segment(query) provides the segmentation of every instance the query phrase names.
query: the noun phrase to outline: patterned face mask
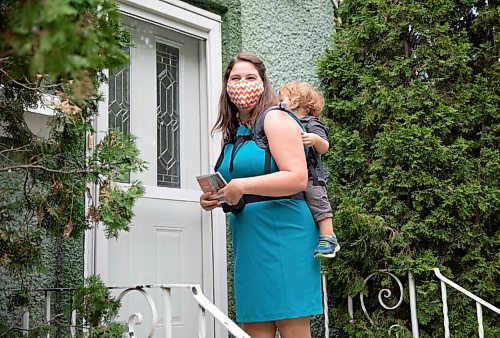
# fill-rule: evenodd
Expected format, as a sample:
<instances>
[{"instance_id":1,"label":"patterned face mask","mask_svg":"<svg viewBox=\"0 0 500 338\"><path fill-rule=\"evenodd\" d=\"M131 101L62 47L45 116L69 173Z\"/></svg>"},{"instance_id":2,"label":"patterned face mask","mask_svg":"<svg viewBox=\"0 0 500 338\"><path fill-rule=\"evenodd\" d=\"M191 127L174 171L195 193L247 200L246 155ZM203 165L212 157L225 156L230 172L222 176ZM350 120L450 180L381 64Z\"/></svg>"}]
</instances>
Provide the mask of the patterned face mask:
<instances>
[{"instance_id":1,"label":"patterned face mask","mask_svg":"<svg viewBox=\"0 0 500 338\"><path fill-rule=\"evenodd\" d=\"M243 80L235 82L232 81L227 83L227 92L230 99L239 109L243 109L248 108L256 104L264 91L264 86L262 81L250 81Z\"/></svg>"}]
</instances>

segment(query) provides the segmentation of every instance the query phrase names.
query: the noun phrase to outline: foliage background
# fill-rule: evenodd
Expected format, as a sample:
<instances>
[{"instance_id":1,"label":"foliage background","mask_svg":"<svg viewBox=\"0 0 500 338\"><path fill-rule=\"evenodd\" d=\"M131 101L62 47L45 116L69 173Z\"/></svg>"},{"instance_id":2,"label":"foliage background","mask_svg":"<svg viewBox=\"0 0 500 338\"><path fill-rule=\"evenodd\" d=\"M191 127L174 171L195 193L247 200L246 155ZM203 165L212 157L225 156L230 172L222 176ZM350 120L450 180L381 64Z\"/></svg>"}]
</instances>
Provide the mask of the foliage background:
<instances>
[{"instance_id":1,"label":"foliage background","mask_svg":"<svg viewBox=\"0 0 500 338\"><path fill-rule=\"evenodd\" d=\"M363 290L375 298L373 291L380 290L372 283L363 287L363 279L373 272L388 268L402 278L409 271L416 273L418 314L421 336L444 336L439 284L430 269L437 266L444 275L492 304L500 305L500 231L500 188L499 105L500 101L499 28L500 11L497 1L444 0L428 1L344 0L338 13L343 22L333 37L334 45L320 61L319 74L326 99L326 115L332 126L330 137L331 150L325 160L330 171L329 192L335 209L334 222L342 248L337 259L328 264L330 290L336 305L333 316L344 330L356 336L386 336L390 325L400 323L409 328L407 288L402 311L383 311L371 304L369 310L379 330L370 331L370 327L358 309L354 325L348 323L342 303L347 295L355 295ZM470 337L477 335L475 303L449 290L451 335ZM500 318L484 307L485 337L500 336Z\"/></svg>"},{"instance_id":2,"label":"foliage background","mask_svg":"<svg viewBox=\"0 0 500 338\"><path fill-rule=\"evenodd\" d=\"M86 143L87 137L93 135L92 123L100 96L97 89L105 79L104 70L122 66L129 62L125 50L130 44L128 33L122 28L120 15L115 1L103 0L2 0L0 6L0 257L2 317L6 316L7 330L13 334L18 324L13 318L20 318L18 311L22 306L32 310L32 325L36 327L42 307L38 302L43 294L34 289L46 287L75 287L83 284L83 231L102 223L108 237L117 237L120 231L128 230L134 202L144 193L140 182L133 182L125 191L115 184L128 172L142 170L146 164L140 160L134 137L112 130L91 152ZM54 110L48 118L45 133L34 133L28 123L29 112L41 105ZM64 297L57 295L53 313L58 313L63 308Z\"/></svg>"}]
</instances>

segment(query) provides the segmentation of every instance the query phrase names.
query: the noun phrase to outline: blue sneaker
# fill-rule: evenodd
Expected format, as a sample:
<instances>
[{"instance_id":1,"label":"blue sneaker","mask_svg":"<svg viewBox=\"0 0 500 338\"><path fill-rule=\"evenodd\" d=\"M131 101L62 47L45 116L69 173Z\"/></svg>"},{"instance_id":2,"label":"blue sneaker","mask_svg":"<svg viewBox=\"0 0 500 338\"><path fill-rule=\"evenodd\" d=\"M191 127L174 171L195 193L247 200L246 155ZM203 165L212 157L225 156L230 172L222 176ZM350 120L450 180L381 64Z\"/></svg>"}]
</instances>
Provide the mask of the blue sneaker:
<instances>
[{"instance_id":1,"label":"blue sneaker","mask_svg":"<svg viewBox=\"0 0 500 338\"><path fill-rule=\"evenodd\" d=\"M318 244L314 252L314 258L318 259L331 258L335 257L337 252L340 250L340 246L335 235L331 236L320 236L319 241L318 239Z\"/></svg>"}]
</instances>

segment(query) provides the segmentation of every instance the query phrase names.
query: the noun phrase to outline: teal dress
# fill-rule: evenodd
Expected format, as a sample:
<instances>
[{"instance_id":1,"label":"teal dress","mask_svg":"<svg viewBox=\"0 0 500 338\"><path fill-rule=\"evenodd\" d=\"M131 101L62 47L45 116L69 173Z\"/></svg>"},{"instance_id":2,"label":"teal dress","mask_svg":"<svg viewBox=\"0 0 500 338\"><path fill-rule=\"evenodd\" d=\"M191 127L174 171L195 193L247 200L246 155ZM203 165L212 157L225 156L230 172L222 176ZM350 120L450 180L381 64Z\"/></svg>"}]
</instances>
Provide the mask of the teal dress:
<instances>
[{"instance_id":1,"label":"teal dress","mask_svg":"<svg viewBox=\"0 0 500 338\"><path fill-rule=\"evenodd\" d=\"M229 217L234 253L234 281L236 308L237 322L259 322L302 317L322 313L320 263L313 256L319 234L310 211L305 201L292 199L279 199L251 203L246 205L242 212L236 215L230 213ZM252 139L239 145L236 150L233 162L233 170L229 173L229 166L233 144L225 145L223 160L218 170L228 182L232 179L262 175L264 170L265 150L258 147ZM238 136L251 134L245 126L240 126L237 131ZM278 171L276 163L271 159L271 172Z\"/></svg>"}]
</instances>

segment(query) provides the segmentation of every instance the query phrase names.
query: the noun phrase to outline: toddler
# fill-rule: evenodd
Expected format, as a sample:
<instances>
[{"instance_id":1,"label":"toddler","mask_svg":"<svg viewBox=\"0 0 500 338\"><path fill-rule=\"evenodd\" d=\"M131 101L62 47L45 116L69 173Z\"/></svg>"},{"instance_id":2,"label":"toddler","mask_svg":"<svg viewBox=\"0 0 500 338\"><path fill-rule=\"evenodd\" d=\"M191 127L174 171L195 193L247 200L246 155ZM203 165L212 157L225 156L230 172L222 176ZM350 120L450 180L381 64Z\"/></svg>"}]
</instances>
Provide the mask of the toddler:
<instances>
[{"instance_id":1,"label":"toddler","mask_svg":"<svg viewBox=\"0 0 500 338\"><path fill-rule=\"evenodd\" d=\"M340 248L333 230L333 224L332 220L333 216L331 207L328 200L324 170L320 155L327 152L329 148L328 135L328 127L323 123L318 118L324 105L323 99L320 93L310 84L301 82L293 82L285 85L280 91L280 100L287 104L290 109L301 122L304 126L307 132L302 132L302 139L304 146L309 147L309 153L307 158L309 179L305 193L306 200L314 218L319 227L320 235L317 247L313 254L316 259L329 258L335 257L336 253Z\"/></svg>"}]
</instances>

